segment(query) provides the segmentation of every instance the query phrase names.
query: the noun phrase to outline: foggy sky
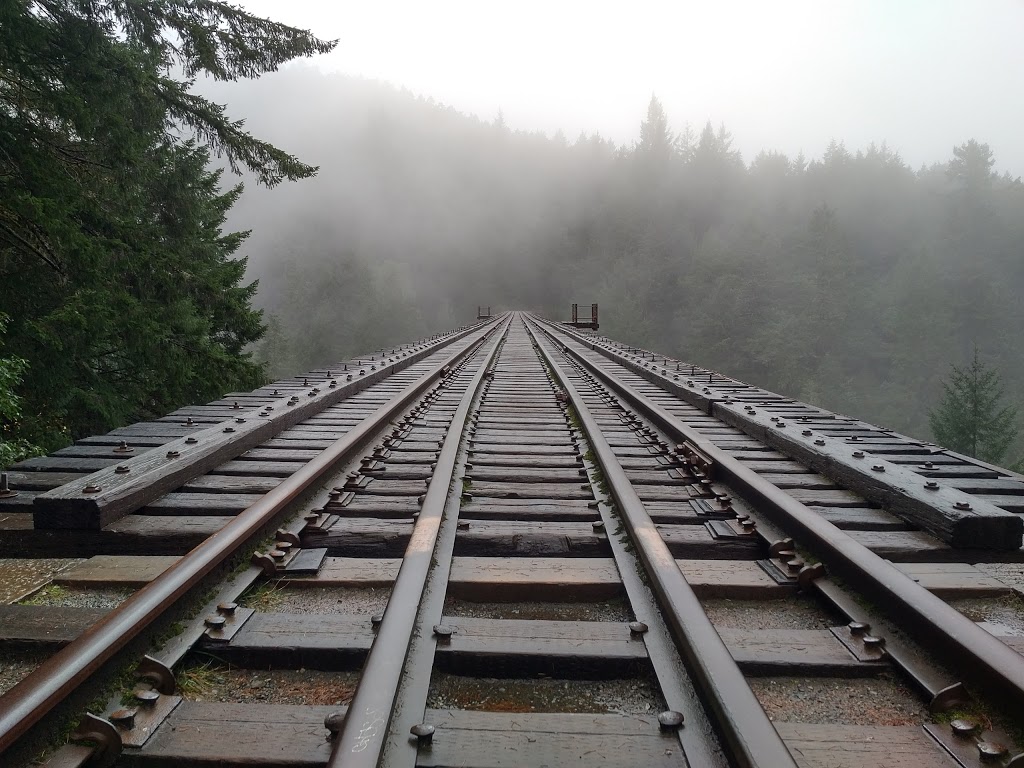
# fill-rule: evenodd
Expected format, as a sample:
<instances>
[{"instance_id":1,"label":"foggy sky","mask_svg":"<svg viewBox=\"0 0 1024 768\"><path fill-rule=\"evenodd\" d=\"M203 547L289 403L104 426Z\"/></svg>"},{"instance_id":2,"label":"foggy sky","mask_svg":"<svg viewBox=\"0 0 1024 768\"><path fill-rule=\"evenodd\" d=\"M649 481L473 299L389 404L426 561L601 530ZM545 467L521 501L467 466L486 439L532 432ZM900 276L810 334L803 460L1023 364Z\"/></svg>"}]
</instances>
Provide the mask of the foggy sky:
<instances>
[{"instance_id":1,"label":"foggy sky","mask_svg":"<svg viewBox=\"0 0 1024 768\"><path fill-rule=\"evenodd\" d=\"M999 170L1024 175L1024 146L1020 132L1024 86L1024 4L1018 0L880 0L852 2L655 2L640 0L628 3L519 0L515 2L326 2L322 0L243 0L247 10L341 41L334 52L315 61L324 70L383 80L489 120L501 109L510 128L564 133L571 142L580 132L597 133L618 143L632 144L652 92L660 98L674 128L724 122L747 163L763 148L818 158L833 137L854 151L885 140L912 167L949 160L952 147L972 138L991 144Z\"/></svg>"}]
</instances>

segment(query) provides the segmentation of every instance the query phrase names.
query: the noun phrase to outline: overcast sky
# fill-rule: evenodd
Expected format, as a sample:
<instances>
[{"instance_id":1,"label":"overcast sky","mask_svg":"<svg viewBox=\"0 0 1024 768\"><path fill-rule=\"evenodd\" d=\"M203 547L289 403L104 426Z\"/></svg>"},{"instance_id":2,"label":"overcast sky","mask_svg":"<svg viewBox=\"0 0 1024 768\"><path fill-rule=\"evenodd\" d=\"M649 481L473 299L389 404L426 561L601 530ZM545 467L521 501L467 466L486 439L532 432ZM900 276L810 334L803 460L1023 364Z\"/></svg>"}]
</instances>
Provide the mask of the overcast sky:
<instances>
[{"instance_id":1,"label":"overcast sky","mask_svg":"<svg viewBox=\"0 0 1024 768\"><path fill-rule=\"evenodd\" d=\"M992 145L999 170L1024 176L1024 0L934 0L695 2L520 0L513 2L399 2L391 0L245 0L241 3L252 12L311 30L320 37L341 39L335 52L316 60L322 69L383 80L490 120L501 108L511 128L563 131L571 141L582 131L598 133L619 143L632 143L652 92L660 98L675 130L687 122L699 129L707 119L725 123L747 162L763 147L817 158L832 137L852 150L885 140L912 166L949 159L952 147L973 137Z\"/></svg>"}]
</instances>

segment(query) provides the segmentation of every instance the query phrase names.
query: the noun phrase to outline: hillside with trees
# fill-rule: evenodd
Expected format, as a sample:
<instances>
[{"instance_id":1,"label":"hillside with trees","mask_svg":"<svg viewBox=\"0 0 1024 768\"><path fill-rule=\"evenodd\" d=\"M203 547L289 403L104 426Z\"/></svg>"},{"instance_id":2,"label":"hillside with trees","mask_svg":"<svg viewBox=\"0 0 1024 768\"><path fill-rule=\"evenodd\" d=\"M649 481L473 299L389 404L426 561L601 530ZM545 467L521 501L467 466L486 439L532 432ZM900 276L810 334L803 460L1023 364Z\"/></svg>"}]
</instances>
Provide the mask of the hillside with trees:
<instances>
[{"instance_id":1,"label":"hillside with trees","mask_svg":"<svg viewBox=\"0 0 1024 768\"><path fill-rule=\"evenodd\" d=\"M570 302L600 302L603 329L615 337L670 353L788 395L929 439L929 413L939 405L951 366L968 367L974 354L1001 377L1006 408L1020 405L1024 371L1020 329L1024 318L1024 185L1001 172L983 137L967 138L929 166L911 169L886 143L847 148L839 138L792 158L767 148L753 158L735 152L729 130L698 115L666 115L656 97L637 119L636 142L618 146L597 135L554 136L510 130L501 117L484 121L386 85L293 65L257 81L248 79L331 45L302 31L262 21L213 1L198 20L170 1L166 16L146 17L146 6L100 3L92 17L71 2L21 4L0 23L0 174L0 314L7 324L0 341L0 443L48 447L285 374L466 322L479 304L530 309L565 318ZM175 47L162 42L169 31L189 42ZM1018 459L1022 449L1013 442L1003 460Z\"/></svg>"},{"instance_id":2,"label":"hillside with trees","mask_svg":"<svg viewBox=\"0 0 1024 768\"><path fill-rule=\"evenodd\" d=\"M228 221L255 230L249 248L251 274L260 279L258 302L271 314L274 333L260 353L276 373L299 370L369 345L375 347L466 320L478 305L532 308L564 319L571 301L600 302L603 327L610 335L673 354L771 389L930 440L928 414L939 402L950 365L968 366L976 346L982 361L1001 373L1008 405L1021 402L1024 364L1020 327L1024 327L1024 185L995 169L994 155L982 140L968 139L930 166L912 169L884 143L856 149L834 140L813 156L789 157L767 149L751 159L738 156L727 128L704 122L698 130L664 113L656 98L639 118L636 143L617 147L598 136L562 137L510 131L501 118L485 122L383 85L297 68L223 94L259 118L259 130L308 154L322 172L306 185L245 196ZM259 101L288 105L271 113L259 112Z\"/></svg>"}]
</instances>

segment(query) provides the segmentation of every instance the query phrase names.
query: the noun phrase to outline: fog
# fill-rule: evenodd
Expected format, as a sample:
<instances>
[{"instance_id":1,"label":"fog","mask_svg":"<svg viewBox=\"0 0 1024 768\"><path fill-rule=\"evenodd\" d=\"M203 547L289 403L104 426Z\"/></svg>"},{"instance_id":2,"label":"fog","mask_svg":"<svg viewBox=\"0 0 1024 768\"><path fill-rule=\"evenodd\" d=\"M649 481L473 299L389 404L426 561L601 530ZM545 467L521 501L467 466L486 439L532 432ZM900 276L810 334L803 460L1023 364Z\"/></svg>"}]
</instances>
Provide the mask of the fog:
<instances>
[{"instance_id":1,"label":"fog","mask_svg":"<svg viewBox=\"0 0 1024 768\"><path fill-rule=\"evenodd\" d=\"M1002 372L1012 401L1021 400L1024 190L1016 177L1024 163L1019 140L1021 57L1012 27L1020 28L1022 5L873 4L843 5L732 6L732 11L673 10L661 19L650 6L568 6L549 13L520 4L501 14L441 5L428 11L382 4L330 14L312 3L248 3L245 7L341 40L337 54L289 68L255 82L197 84L254 133L320 167L317 178L268 190L250 182L228 221L230 228L253 230L244 250L271 328L258 352L276 373L292 372L471 320L477 306L529 308L566 318L571 302L600 302L604 331L779 391L923 437L950 363L964 364L975 347Z\"/></svg>"}]
</instances>

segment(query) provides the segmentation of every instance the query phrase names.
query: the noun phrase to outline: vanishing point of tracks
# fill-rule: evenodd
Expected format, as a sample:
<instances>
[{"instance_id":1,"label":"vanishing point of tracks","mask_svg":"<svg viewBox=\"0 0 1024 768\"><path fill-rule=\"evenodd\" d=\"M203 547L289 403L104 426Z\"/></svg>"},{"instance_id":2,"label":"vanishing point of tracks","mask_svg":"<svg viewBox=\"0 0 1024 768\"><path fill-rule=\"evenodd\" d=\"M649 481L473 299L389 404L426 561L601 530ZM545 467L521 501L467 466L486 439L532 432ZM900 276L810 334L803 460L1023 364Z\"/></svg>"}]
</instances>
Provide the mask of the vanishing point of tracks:
<instances>
[{"instance_id":1,"label":"vanishing point of tracks","mask_svg":"<svg viewBox=\"0 0 1024 768\"><path fill-rule=\"evenodd\" d=\"M710 371L516 312L406 346L376 353L97 437L12 468L0 490L0 635L0 763L50 765L499 766L799 766L819 768L1024 765L1014 721L1024 709L1023 477L760 389Z\"/></svg>"}]
</instances>

